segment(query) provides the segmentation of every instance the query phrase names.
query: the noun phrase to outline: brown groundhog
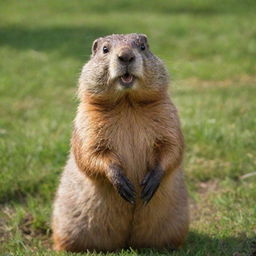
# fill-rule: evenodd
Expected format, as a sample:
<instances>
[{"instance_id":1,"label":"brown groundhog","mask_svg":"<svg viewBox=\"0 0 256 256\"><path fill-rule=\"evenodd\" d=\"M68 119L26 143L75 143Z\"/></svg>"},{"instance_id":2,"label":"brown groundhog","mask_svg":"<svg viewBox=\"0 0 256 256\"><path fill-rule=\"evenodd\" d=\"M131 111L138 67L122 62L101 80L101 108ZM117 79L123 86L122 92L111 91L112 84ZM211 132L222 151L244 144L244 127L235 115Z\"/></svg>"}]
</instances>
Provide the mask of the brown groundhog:
<instances>
[{"instance_id":1,"label":"brown groundhog","mask_svg":"<svg viewBox=\"0 0 256 256\"><path fill-rule=\"evenodd\" d=\"M107 252L129 247L136 248L152 248L159 249L180 247L183 243L188 230L188 213L187 194L184 182L181 166L184 144L177 111L170 99L167 92L169 81L167 70L161 60L152 54L145 35L137 34L126 35L112 35L95 40L92 47L92 55L89 61L83 68L79 81L79 88L78 93L80 102L75 120L71 144L71 152L60 182L54 205L52 228L53 228L54 250L65 250L74 252L91 250Z\"/></svg>"}]
</instances>

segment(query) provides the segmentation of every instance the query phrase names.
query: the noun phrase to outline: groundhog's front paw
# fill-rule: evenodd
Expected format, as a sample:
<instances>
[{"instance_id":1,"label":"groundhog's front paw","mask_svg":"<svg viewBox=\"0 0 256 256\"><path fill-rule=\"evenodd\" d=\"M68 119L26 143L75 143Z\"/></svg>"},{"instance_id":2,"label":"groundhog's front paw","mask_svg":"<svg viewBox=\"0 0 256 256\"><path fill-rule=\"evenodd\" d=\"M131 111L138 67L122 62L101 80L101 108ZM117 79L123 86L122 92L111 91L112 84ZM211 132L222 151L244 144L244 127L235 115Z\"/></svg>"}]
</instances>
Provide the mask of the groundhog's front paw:
<instances>
[{"instance_id":1,"label":"groundhog's front paw","mask_svg":"<svg viewBox=\"0 0 256 256\"><path fill-rule=\"evenodd\" d=\"M110 179L113 185L122 198L124 198L124 199L132 204L136 203L135 202L135 190L133 185L129 180L123 173L122 169L120 167L114 166L112 166L110 167L111 171L112 175L111 175Z\"/></svg>"},{"instance_id":2,"label":"groundhog's front paw","mask_svg":"<svg viewBox=\"0 0 256 256\"><path fill-rule=\"evenodd\" d=\"M145 204L149 202L158 188L160 184L160 182L163 176L163 172L162 168L158 167L156 167L154 168L149 170L149 171L145 176L142 182L141 183L142 188L141 197Z\"/></svg>"}]
</instances>

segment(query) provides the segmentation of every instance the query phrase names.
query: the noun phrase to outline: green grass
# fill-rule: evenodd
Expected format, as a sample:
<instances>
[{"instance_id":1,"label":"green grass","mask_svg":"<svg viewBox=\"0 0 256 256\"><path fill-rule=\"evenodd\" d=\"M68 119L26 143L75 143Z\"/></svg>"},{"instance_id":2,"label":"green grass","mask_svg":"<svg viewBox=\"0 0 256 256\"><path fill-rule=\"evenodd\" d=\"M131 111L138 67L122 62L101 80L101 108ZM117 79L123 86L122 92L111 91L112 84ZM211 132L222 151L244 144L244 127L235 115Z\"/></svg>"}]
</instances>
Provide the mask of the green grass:
<instances>
[{"instance_id":1,"label":"green grass","mask_svg":"<svg viewBox=\"0 0 256 256\"><path fill-rule=\"evenodd\" d=\"M184 164L190 196L191 216L191 226L188 238L184 248L171 254L175 256L235 255L244 256L252 255L256 248L256 175L242 180L242 175L256 171L256 143L255 139L256 117L256 30L255 1L215 0L154 1L150 0L137 1L133 0L71 1L50 0L42 1L1 1L0 24L0 187L0 255L69 255L65 253L57 254L50 250L50 223L51 207L55 189L69 150L69 141L77 104L75 97L77 79L82 66L89 56L92 41L99 36L114 33L140 32L148 34L152 50L165 61L172 76L172 97L179 109L187 146ZM111 255L165 255L168 253L145 250L139 252L130 250Z\"/></svg>"}]
</instances>

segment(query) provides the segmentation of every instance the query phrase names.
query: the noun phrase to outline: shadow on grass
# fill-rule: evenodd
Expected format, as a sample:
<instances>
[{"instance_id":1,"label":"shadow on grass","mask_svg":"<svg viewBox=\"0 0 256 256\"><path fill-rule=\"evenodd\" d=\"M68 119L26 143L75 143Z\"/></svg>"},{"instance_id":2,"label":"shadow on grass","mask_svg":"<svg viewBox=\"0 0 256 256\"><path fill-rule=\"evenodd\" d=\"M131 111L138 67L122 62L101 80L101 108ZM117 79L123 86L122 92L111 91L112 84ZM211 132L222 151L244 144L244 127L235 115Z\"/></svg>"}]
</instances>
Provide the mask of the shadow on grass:
<instances>
[{"instance_id":1,"label":"shadow on grass","mask_svg":"<svg viewBox=\"0 0 256 256\"><path fill-rule=\"evenodd\" d=\"M241 256L256 256L256 237L251 237L249 238L242 234L237 237L215 238L211 237L207 235L194 232L190 232L187 240L183 248L175 251L160 251L154 250L144 249L137 251L135 250L139 256L149 256L153 255L160 256L170 255L177 256L200 256L211 255L226 256L230 255ZM120 255L125 255L124 253Z\"/></svg>"},{"instance_id":2,"label":"shadow on grass","mask_svg":"<svg viewBox=\"0 0 256 256\"><path fill-rule=\"evenodd\" d=\"M91 53L91 46L93 41L97 38L112 33L105 29L97 27L75 26L77 27L55 27L33 28L28 28L16 25L18 26L8 26L0 27L0 46L6 46L14 48L18 50L33 50L41 52L56 52L58 55L66 57L74 57L82 60L86 57L87 58Z\"/></svg>"},{"instance_id":3,"label":"shadow on grass","mask_svg":"<svg viewBox=\"0 0 256 256\"><path fill-rule=\"evenodd\" d=\"M196 232L190 232L186 243L184 248L179 251L178 255L218 255L240 255L238 256L246 255L251 255L249 254L256 250L256 237L248 237L244 234L241 233L238 237L231 237L219 238L211 237L205 234L201 234Z\"/></svg>"}]
</instances>

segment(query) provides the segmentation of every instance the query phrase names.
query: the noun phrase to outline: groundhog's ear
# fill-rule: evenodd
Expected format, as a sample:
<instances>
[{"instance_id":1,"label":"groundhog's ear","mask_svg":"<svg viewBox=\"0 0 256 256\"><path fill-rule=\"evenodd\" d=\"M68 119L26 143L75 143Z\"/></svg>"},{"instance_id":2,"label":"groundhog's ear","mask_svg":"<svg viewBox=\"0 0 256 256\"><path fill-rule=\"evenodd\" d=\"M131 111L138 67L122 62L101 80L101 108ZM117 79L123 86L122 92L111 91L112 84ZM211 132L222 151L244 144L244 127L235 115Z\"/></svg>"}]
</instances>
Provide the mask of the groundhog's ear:
<instances>
[{"instance_id":1,"label":"groundhog's ear","mask_svg":"<svg viewBox=\"0 0 256 256\"><path fill-rule=\"evenodd\" d=\"M98 47L98 39L97 39L93 42L92 47L92 53L94 56L96 52Z\"/></svg>"},{"instance_id":2,"label":"groundhog's ear","mask_svg":"<svg viewBox=\"0 0 256 256\"><path fill-rule=\"evenodd\" d=\"M147 35L143 34L140 34L140 36L145 43L147 43L148 40Z\"/></svg>"}]
</instances>

